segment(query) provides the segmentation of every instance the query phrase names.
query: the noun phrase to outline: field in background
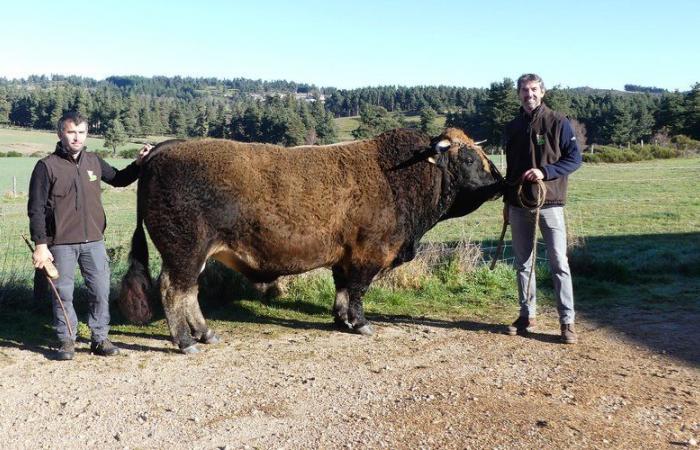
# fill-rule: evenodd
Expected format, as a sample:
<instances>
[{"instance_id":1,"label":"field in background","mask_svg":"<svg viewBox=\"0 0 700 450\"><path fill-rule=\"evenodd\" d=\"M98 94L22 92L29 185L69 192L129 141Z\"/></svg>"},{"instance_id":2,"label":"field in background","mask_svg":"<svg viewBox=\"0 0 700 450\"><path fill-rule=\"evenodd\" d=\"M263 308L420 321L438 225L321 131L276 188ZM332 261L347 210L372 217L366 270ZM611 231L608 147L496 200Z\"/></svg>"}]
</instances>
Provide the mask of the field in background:
<instances>
[{"instance_id":1,"label":"field in background","mask_svg":"<svg viewBox=\"0 0 700 450\"><path fill-rule=\"evenodd\" d=\"M48 154L54 151L56 143L58 140L56 133L51 131L35 130L30 130L18 128L0 128L0 152L6 153L10 151L15 151L21 153L26 156L39 152ZM117 146L117 153L121 151L141 147L141 142L159 142L168 138L161 136L149 136L134 142L129 142L121 146ZM86 144L88 148L93 151L102 150L112 150L103 147L104 139L97 137L88 137Z\"/></svg>"}]
</instances>

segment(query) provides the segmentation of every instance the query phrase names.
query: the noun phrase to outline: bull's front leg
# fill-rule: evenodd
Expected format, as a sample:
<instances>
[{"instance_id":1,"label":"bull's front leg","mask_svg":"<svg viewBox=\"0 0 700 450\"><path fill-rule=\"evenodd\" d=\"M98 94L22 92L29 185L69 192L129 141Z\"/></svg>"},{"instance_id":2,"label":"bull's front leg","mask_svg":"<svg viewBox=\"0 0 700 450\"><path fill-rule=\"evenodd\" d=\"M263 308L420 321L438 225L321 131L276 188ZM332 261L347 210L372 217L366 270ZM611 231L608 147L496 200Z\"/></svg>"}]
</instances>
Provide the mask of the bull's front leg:
<instances>
[{"instance_id":1,"label":"bull's front leg","mask_svg":"<svg viewBox=\"0 0 700 450\"><path fill-rule=\"evenodd\" d=\"M334 320L337 326L346 329L353 329L348 319L349 295L347 284L347 278L344 274L342 268L337 266L332 268L334 282L336 289L336 294L333 309Z\"/></svg>"},{"instance_id":2,"label":"bull's front leg","mask_svg":"<svg viewBox=\"0 0 700 450\"><path fill-rule=\"evenodd\" d=\"M348 315L348 321L351 329L355 332L362 335L369 336L373 335L374 331L369 321L365 318L362 299L369 286L369 283L351 283L348 290L349 294Z\"/></svg>"},{"instance_id":3,"label":"bull's front leg","mask_svg":"<svg viewBox=\"0 0 700 450\"><path fill-rule=\"evenodd\" d=\"M351 267L348 272L347 283L348 300L347 311L347 322L352 330L357 333L370 337L374 332L370 322L365 318L363 306L363 297L368 289L374 277L378 273L378 269L363 267Z\"/></svg>"},{"instance_id":4,"label":"bull's front leg","mask_svg":"<svg viewBox=\"0 0 700 450\"><path fill-rule=\"evenodd\" d=\"M198 300L198 289L196 285L193 290L189 292L185 300L187 302L186 317L193 337L198 341L205 344L216 344L220 342L219 338L213 330L208 327L205 319L201 311Z\"/></svg>"}]
</instances>

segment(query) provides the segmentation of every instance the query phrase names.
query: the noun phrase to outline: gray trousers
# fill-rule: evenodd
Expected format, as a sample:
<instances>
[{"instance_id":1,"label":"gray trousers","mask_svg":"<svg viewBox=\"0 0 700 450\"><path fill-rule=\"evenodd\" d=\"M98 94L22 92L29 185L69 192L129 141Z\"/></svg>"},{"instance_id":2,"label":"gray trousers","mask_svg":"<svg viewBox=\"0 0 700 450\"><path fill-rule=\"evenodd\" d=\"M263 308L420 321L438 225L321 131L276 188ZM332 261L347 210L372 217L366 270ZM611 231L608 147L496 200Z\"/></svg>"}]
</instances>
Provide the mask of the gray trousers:
<instances>
[{"instance_id":1,"label":"gray trousers","mask_svg":"<svg viewBox=\"0 0 700 450\"><path fill-rule=\"evenodd\" d=\"M59 340L75 340L78 322L73 303L76 265L79 267L88 291L88 298L89 312L87 324L91 331L91 341L100 342L107 338L110 320L109 305L110 272L109 263L103 240L80 244L55 245L48 247L54 258L54 263L59 273L59 277L54 283L65 308L73 332L70 336L63 312L54 295L52 295L54 324Z\"/></svg>"},{"instance_id":2,"label":"gray trousers","mask_svg":"<svg viewBox=\"0 0 700 450\"><path fill-rule=\"evenodd\" d=\"M548 207L540 209L539 227L546 246L550 269L552 277L560 324L570 324L575 322L574 300L571 274L566 252L567 248L566 229L563 207ZM530 283L530 303L525 293L532 267L533 237L535 217L534 211L517 207L510 205L509 210L509 221L511 225L513 252L514 251L520 309L520 316L531 317L536 316L536 282L534 274Z\"/></svg>"}]
</instances>

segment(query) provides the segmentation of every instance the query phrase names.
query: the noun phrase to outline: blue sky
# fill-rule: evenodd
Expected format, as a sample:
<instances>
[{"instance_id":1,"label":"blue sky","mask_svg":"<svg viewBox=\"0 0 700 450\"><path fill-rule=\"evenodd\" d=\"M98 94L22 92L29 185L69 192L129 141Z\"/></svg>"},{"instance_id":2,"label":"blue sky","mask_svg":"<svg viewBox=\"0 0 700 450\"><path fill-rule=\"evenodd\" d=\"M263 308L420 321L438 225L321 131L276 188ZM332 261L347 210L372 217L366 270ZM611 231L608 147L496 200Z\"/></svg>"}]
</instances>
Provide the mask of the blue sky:
<instances>
[{"instance_id":1,"label":"blue sky","mask_svg":"<svg viewBox=\"0 0 700 450\"><path fill-rule=\"evenodd\" d=\"M524 72L537 72L549 86L622 89L625 83L688 91L700 78L700 0L634 1L467 1L359 0L339 2L303 0L292 1L140 0L63 2L24 0L4 3L0 35L0 77L16 78L34 74L81 75L101 79L111 75L155 75L286 80L347 88L383 85L451 85L483 88L506 77L514 79Z\"/></svg>"}]
</instances>

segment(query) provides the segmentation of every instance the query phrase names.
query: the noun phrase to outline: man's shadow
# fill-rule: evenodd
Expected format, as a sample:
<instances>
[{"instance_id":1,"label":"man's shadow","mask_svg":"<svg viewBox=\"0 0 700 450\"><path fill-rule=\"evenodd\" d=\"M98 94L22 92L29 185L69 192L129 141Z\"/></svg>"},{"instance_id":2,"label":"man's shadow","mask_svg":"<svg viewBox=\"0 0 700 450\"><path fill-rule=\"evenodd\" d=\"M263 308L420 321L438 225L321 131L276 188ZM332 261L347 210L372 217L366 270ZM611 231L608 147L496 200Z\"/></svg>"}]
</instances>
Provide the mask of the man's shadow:
<instances>
[{"instance_id":1,"label":"man's shadow","mask_svg":"<svg viewBox=\"0 0 700 450\"><path fill-rule=\"evenodd\" d=\"M10 282L0 286L0 348L14 348L39 354L50 360L54 360L57 348L59 344L53 324L52 301L53 292L44 275L37 275L31 288L27 284ZM86 286L78 285L74 291L74 305L79 322L85 320L88 314L87 291ZM176 348L165 348L133 343L115 342L120 349L137 351L176 352ZM131 335L151 339L169 339L168 336L156 334L121 332L112 328L109 335ZM90 354L90 338L79 335L77 341L76 354ZM112 325L120 323L119 313L114 310L114 300L110 300L113 318Z\"/></svg>"}]
</instances>

